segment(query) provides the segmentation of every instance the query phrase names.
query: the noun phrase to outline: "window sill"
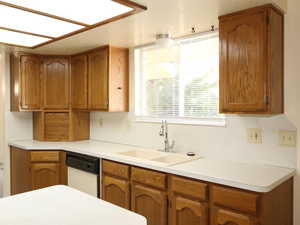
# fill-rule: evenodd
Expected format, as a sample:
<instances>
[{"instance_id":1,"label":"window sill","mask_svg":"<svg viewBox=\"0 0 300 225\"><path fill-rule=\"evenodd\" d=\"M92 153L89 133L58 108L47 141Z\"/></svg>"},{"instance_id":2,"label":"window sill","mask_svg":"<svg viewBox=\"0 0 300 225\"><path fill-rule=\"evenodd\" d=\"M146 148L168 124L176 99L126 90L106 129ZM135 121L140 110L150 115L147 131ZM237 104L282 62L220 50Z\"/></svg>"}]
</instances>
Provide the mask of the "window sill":
<instances>
[{"instance_id":1,"label":"window sill","mask_svg":"<svg viewBox=\"0 0 300 225\"><path fill-rule=\"evenodd\" d=\"M170 124L181 125L203 126L222 127L226 127L226 119L224 118L201 119L189 118L164 118L150 117L136 116L135 118L135 122L140 123L161 123L162 120L168 120L166 121Z\"/></svg>"}]
</instances>

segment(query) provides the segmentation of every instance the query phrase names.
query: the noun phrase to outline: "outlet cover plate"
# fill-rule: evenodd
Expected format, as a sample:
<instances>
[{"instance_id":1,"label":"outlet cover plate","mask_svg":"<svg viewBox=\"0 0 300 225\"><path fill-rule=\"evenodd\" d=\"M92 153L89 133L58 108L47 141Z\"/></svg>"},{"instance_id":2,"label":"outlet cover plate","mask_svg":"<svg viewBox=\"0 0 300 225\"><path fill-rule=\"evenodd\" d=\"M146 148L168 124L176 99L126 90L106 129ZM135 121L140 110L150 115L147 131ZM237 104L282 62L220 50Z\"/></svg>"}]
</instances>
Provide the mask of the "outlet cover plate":
<instances>
[{"instance_id":1,"label":"outlet cover plate","mask_svg":"<svg viewBox=\"0 0 300 225\"><path fill-rule=\"evenodd\" d=\"M248 128L247 131L247 135L248 143L255 144L262 144L262 132L260 128Z\"/></svg>"},{"instance_id":2,"label":"outlet cover plate","mask_svg":"<svg viewBox=\"0 0 300 225\"><path fill-rule=\"evenodd\" d=\"M296 131L282 130L280 130L279 133L279 142L280 146L289 147L296 147L296 137L297 139Z\"/></svg>"}]
</instances>

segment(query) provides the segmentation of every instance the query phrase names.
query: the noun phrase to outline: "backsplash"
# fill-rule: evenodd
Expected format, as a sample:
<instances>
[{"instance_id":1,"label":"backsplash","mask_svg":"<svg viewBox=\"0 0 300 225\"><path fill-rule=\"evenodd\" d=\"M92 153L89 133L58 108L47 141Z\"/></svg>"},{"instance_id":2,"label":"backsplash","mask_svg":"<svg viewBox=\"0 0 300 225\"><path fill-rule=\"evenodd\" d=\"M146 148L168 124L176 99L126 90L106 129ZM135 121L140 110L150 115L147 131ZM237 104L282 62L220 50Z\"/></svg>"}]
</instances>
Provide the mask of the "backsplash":
<instances>
[{"instance_id":1,"label":"backsplash","mask_svg":"<svg viewBox=\"0 0 300 225\"><path fill-rule=\"evenodd\" d=\"M279 130L297 130L285 115L271 117L246 117L232 116L226 119L226 127L193 126L191 125L178 125L170 124L169 129L170 139L176 141L175 147L175 151L180 152L186 152L193 151L204 157L236 161L277 165L285 167L296 167L296 147L283 147L279 145ZM133 114L129 113L109 113L95 112L91 114L91 139L134 145L147 148L161 149L163 146L163 139L159 135L160 124L135 122ZM247 128L262 128L262 144L249 144L247 138Z\"/></svg>"}]
</instances>

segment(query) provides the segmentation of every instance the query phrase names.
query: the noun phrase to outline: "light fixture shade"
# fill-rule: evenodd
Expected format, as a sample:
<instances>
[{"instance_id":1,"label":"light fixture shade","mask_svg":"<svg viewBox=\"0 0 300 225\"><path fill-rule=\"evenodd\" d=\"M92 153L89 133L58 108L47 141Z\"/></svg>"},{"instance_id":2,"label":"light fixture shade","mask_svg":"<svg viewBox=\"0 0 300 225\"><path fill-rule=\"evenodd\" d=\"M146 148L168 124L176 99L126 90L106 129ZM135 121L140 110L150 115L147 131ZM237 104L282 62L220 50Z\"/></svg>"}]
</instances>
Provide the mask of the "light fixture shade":
<instances>
[{"instance_id":1,"label":"light fixture shade","mask_svg":"<svg viewBox=\"0 0 300 225\"><path fill-rule=\"evenodd\" d=\"M166 48L167 47L172 47L170 46L174 45L174 40L170 38L170 35L168 34L157 34L156 37L156 45L160 47Z\"/></svg>"}]
</instances>

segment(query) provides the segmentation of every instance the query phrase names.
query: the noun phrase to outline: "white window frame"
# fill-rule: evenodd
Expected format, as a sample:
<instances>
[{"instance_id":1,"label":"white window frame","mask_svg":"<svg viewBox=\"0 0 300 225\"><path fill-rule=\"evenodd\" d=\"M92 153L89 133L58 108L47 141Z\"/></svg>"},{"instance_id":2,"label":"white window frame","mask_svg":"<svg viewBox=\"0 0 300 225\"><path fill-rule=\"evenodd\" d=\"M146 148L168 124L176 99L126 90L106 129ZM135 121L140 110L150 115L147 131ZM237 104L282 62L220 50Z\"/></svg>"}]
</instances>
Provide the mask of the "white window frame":
<instances>
[{"instance_id":1,"label":"white window frame","mask_svg":"<svg viewBox=\"0 0 300 225\"><path fill-rule=\"evenodd\" d=\"M142 66L140 54L136 55L136 50L139 50L143 48L157 48L154 44L145 46L133 48L134 70L134 79L135 83L134 96L135 107L134 108L135 122L142 123L161 123L162 120L167 120L169 124L195 125L198 126L211 126L226 127L226 120L225 116L216 118L204 118L182 117L173 117L151 116L142 116L140 110L142 109L143 101L139 94L140 93L146 90L142 90L143 84L143 76L141 75L142 71ZM197 39L202 38L204 39L219 36L219 34L216 30L215 32L209 32L202 34L194 35L193 38ZM186 39L193 39L191 37L178 39L175 41L182 41Z\"/></svg>"}]
</instances>

